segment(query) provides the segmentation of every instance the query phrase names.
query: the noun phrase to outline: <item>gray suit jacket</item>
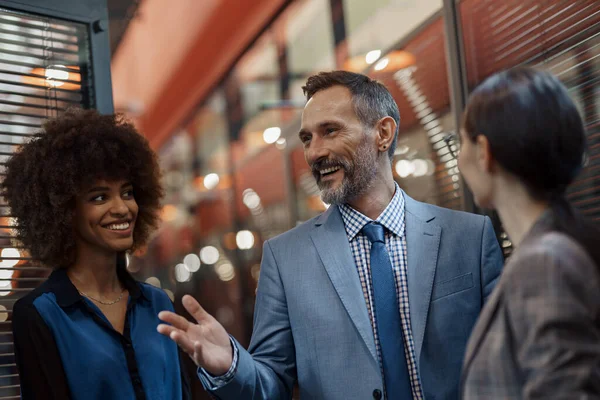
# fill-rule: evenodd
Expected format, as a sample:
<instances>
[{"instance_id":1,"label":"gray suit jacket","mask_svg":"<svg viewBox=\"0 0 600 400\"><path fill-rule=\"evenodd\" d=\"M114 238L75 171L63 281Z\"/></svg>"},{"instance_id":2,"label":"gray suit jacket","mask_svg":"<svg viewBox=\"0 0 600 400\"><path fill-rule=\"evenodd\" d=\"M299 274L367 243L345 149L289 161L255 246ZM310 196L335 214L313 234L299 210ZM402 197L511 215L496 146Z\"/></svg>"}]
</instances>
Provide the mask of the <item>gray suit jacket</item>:
<instances>
[{"instance_id":1,"label":"gray suit jacket","mask_svg":"<svg viewBox=\"0 0 600 400\"><path fill-rule=\"evenodd\" d=\"M325 213L265 243L254 316L254 331L248 352L239 346L239 362L233 381L211 393L221 399L290 399L294 382L298 381L302 399L372 399L375 390L383 390L381 370L378 362L373 334L359 278L339 209L333 206ZM487 295L491 293L503 263L501 253L489 219L476 215L452 211L414 201L405 194L408 267L408 283L412 331L421 379L427 400L458 398L459 375L467 340Z\"/></svg>"},{"instance_id":2,"label":"gray suit jacket","mask_svg":"<svg viewBox=\"0 0 600 400\"><path fill-rule=\"evenodd\" d=\"M584 249L571 238L561 233L551 231L546 226L547 214L534 227L508 261L497 287L486 305L469 341L462 379L463 399L600 399L600 278L598 270Z\"/></svg>"}]
</instances>

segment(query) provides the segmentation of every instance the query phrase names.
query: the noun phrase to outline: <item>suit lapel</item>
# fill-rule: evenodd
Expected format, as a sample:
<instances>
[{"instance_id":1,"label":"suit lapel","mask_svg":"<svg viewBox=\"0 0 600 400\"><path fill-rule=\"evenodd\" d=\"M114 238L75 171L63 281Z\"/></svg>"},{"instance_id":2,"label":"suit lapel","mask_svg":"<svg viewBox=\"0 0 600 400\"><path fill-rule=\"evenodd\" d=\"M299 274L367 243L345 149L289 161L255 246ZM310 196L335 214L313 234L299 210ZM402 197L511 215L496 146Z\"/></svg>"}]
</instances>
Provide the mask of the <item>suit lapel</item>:
<instances>
[{"instance_id":1,"label":"suit lapel","mask_svg":"<svg viewBox=\"0 0 600 400\"><path fill-rule=\"evenodd\" d=\"M405 195L406 203L406 211L405 215L406 225L408 290L411 325L414 342L416 361L419 362L424 336L435 275L436 271L441 232L441 227L430 222L434 217L429 213L422 203L418 203Z\"/></svg>"},{"instance_id":2,"label":"suit lapel","mask_svg":"<svg viewBox=\"0 0 600 400\"><path fill-rule=\"evenodd\" d=\"M355 262L353 258L341 215L337 207L333 206L316 222L315 228L311 232L311 238L331 281L350 317L373 357L376 362L378 362L373 333L369 318L359 277Z\"/></svg>"}]
</instances>

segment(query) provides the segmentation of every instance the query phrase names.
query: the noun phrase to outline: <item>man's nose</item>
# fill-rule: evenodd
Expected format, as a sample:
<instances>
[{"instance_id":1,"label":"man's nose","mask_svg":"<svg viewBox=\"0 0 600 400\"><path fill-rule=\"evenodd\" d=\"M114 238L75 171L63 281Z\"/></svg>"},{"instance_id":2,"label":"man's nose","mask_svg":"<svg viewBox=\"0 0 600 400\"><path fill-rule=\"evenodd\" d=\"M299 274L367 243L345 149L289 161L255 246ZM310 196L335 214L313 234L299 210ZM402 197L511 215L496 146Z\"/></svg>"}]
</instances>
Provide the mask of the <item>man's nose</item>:
<instances>
[{"instance_id":1,"label":"man's nose","mask_svg":"<svg viewBox=\"0 0 600 400\"><path fill-rule=\"evenodd\" d=\"M324 144L321 140L317 139L313 139L310 144L310 145L305 148L305 158L310 167L316 162L322 159L327 159L330 154L330 150Z\"/></svg>"}]
</instances>

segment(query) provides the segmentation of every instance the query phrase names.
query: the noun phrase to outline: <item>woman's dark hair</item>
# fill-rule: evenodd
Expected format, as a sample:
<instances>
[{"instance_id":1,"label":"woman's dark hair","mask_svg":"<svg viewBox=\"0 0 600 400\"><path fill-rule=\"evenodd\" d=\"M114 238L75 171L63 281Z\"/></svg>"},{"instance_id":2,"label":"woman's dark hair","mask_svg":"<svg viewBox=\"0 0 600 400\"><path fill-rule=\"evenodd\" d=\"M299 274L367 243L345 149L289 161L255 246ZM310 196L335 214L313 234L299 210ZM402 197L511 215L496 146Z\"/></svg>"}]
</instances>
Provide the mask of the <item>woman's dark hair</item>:
<instances>
[{"instance_id":1,"label":"woman's dark hair","mask_svg":"<svg viewBox=\"0 0 600 400\"><path fill-rule=\"evenodd\" d=\"M584 124L575 104L563 84L552 74L527 67L519 67L495 74L484 81L471 95L464 116L463 125L467 137L474 141L478 135L483 135L488 139L493 157L505 169L520 179L534 198L550 202L552 210L551 228L566 234L582 245L600 268L600 230L597 225L572 208L564 196L568 186L582 169L586 147L586 137Z\"/></svg>"},{"instance_id":2,"label":"woman's dark hair","mask_svg":"<svg viewBox=\"0 0 600 400\"><path fill-rule=\"evenodd\" d=\"M490 77L474 90L470 98L465 112L463 125L467 135L473 142L478 135L483 135L488 139L493 157L505 169L522 180L533 197L546 200L563 195L567 187L575 178L582 166L586 143L585 128L580 115L567 90L559 80L551 74L526 67L520 67L498 73Z\"/></svg>"},{"instance_id":3,"label":"woman's dark hair","mask_svg":"<svg viewBox=\"0 0 600 400\"><path fill-rule=\"evenodd\" d=\"M57 118L46 121L41 132L36 134L9 159L6 166L6 176L0 187L11 210L11 215L16 218L16 233L19 240L35 260L52 267L68 267L75 261L75 239L73 233L73 215L75 207L75 197L84 189L98 180L115 181L125 179L132 183L139 210L133 237L134 249L144 245L153 229L157 227L159 219L160 201L164 193L160 181L160 171L156 155L151 149L146 139L137 132L134 126L118 115L101 115L95 110L69 109Z\"/></svg>"},{"instance_id":4,"label":"woman's dark hair","mask_svg":"<svg viewBox=\"0 0 600 400\"><path fill-rule=\"evenodd\" d=\"M388 155L391 161L393 159L398 137L398 132L400 125L400 115L398 107L392 95L384 85L364 75L346 71L338 70L339 71L322 72L308 77L305 86L301 87L308 101L318 92L334 86L345 86L351 93L354 110L359 120L364 127L372 128L380 119L388 116L393 118L396 123L396 131L394 134L394 138L388 150Z\"/></svg>"}]
</instances>

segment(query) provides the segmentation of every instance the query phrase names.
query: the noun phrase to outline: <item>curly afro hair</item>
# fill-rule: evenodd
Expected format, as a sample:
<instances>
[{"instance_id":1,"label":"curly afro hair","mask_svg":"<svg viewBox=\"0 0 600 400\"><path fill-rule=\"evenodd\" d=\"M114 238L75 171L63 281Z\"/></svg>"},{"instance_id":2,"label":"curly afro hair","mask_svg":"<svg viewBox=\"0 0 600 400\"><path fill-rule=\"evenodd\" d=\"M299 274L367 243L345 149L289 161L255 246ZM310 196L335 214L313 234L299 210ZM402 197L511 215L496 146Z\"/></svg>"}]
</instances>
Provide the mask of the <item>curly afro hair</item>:
<instances>
[{"instance_id":1,"label":"curly afro hair","mask_svg":"<svg viewBox=\"0 0 600 400\"><path fill-rule=\"evenodd\" d=\"M15 229L19 240L35 260L52 267L69 267L75 260L75 238L73 232L73 217L76 195L98 180L116 181L126 179L132 183L139 211L133 236L133 249L138 248L146 243L151 232L158 226L160 202L164 192L160 182L160 170L156 154L152 151L146 139L137 132L134 126L118 115L101 115L94 110L68 109L60 117L46 121L42 131L32 136L32 140L22 146L7 162L5 178L0 187L17 225Z\"/></svg>"}]
</instances>

